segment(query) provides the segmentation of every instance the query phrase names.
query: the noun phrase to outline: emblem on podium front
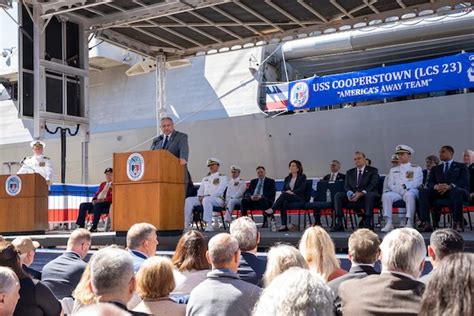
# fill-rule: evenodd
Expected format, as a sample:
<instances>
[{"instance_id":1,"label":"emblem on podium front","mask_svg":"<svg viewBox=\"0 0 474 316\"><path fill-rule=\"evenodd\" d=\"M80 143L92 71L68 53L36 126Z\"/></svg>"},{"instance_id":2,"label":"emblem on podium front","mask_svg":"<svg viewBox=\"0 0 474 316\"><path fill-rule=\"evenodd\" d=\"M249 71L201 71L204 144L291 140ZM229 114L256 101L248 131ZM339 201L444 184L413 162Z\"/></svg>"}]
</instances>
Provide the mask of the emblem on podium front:
<instances>
[{"instance_id":1,"label":"emblem on podium front","mask_svg":"<svg viewBox=\"0 0 474 316\"><path fill-rule=\"evenodd\" d=\"M19 176L15 175L12 175L8 177L5 182L5 189L7 194L11 196L15 196L19 194L21 191L21 186L22 184L21 179Z\"/></svg>"},{"instance_id":2,"label":"emblem on podium front","mask_svg":"<svg viewBox=\"0 0 474 316\"><path fill-rule=\"evenodd\" d=\"M127 162L127 175L129 179L133 181L137 181L141 179L143 177L145 166L144 159L142 155L138 153L133 153L128 157Z\"/></svg>"}]
</instances>

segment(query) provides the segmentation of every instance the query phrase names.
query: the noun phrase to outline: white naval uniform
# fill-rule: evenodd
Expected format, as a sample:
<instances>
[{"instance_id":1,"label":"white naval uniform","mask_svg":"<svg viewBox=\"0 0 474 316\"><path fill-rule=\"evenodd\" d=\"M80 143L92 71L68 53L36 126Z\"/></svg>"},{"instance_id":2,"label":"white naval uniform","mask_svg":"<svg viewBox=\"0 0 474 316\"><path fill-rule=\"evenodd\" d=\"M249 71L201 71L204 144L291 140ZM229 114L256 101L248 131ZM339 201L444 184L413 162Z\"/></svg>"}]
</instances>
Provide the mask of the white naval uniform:
<instances>
[{"instance_id":1,"label":"white naval uniform","mask_svg":"<svg viewBox=\"0 0 474 316\"><path fill-rule=\"evenodd\" d=\"M38 173L43 177L44 177L46 181L52 181L53 175L54 177L54 172L50 158L46 157L43 155L38 156L34 155L23 160L22 166L16 174L21 174Z\"/></svg>"},{"instance_id":2,"label":"white naval uniform","mask_svg":"<svg viewBox=\"0 0 474 316\"><path fill-rule=\"evenodd\" d=\"M225 216L225 221L232 221L232 212L236 206L240 206L241 200L246 190L246 182L242 180L238 177L234 179L232 177L228 183L225 200L227 210Z\"/></svg>"},{"instance_id":3,"label":"white naval uniform","mask_svg":"<svg viewBox=\"0 0 474 316\"><path fill-rule=\"evenodd\" d=\"M416 200L418 196L418 188L422 185L423 175L421 167L408 163L407 163L391 168L387 180L388 192L383 193L382 199L384 214L387 218L391 219L392 215L392 204L396 201L403 199L406 205L406 217L411 225L413 226L414 217L416 205Z\"/></svg>"},{"instance_id":4,"label":"white naval uniform","mask_svg":"<svg viewBox=\"0 0 474 316\"><path fill-rule=\"evenodd\" d=\"M199 198L201 195L203 198L202 203L204 211L203 216L204 222L211 223L212 221L212 214L213 206L224 207L224 193L228 182L227 177L217 172L203 178L196 197L186 197L184 210L185 212L185 227L192 223L192 211L194 207L200 205Z\"/></svg>"}]
</instances>

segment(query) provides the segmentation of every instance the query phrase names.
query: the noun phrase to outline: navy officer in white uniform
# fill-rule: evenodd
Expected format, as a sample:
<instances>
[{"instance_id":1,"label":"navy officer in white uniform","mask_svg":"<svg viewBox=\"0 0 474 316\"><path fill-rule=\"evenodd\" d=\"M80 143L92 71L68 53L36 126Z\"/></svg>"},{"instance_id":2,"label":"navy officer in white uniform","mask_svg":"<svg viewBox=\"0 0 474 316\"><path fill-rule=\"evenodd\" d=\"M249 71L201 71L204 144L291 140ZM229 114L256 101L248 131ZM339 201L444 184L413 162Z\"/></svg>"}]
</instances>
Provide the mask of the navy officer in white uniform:
<instances>
[{"instance_id":1,"label":"navy officer in white uniform","mask_svg":"<svg viewBox=\"0 0 474 316\"><path fill-rule=\"evenodd\" d=\"M203 204L203 221L207 223L206 231L213 231L212 220L213 206L224 207L224 192L227 187L228 181L226 176L219 173L220 160L215 158L209 158L207 161L207 165L209 169L209 174L202 179L200 186L198 190L197 196L186 198L184 210L185 214L185 230L192 222L192 211L194 207Z\"/></svg>"},{"instance_id":2,"label":"navy officer in white uniform","mask_svg":"<svg viewBox=\"0 0 474 316\"><path fill-rule=\"evenodd\" d=\"M396 201L401 200L405 201L406 207L406 217L402 217L400 213L400 221L402 226L413 228L414 226L414 219L416 204L416 200L418 197L418 188L422 185L423 179L423 175L421 167L413 164L410 161L414 152L413 148L406 145L398 145L395 152L399 160L399 165L390 169L387 182L388 187L388 191L383 193L382 197L383 209L386 220L386 224L382 230L382 232L388 232L394 229L392 218L392 204Z\"/></svg>"},{"instance_id":3,"label":"navy officer in white uniform","mask_svg":"<svg viewBox=\"0 0 474 316\"><path fill-rule=\"evenodd\" d=\"M228 183L225 199L226 209L225 219L228 223L232 220L232 213L236 206L240 206L242 198L246 190L246 182L240 179L241 168L237 166L233 165L230 169L231 174L231 178Z\"/></svg>"},{"instance_id":4,"label":"navy officer in white uniform","mask_svg":"<svg viewBox=\"0 0 474 316\"><path fill-rule=\"evenodd\" d=\"M35 140L30 143L33 152L33 156L28 157L24 158L21 163L21 167L17 173L18 174L38 173L45 178L48 185L52 184L52 179L54 175L54 172L50 158L43 155L43 151L45 147L45 143L39 140Z\"/></svg>"}]
</instances>

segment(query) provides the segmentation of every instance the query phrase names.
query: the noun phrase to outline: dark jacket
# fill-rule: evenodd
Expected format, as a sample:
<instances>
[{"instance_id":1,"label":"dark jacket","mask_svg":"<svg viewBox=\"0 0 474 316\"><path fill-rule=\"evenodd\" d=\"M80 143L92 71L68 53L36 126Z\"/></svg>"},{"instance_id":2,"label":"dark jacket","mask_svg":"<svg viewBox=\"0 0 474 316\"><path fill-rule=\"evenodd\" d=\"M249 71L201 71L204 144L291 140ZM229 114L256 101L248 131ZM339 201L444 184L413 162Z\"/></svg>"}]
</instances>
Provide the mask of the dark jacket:
<instances>
[{"instance_id":1,"label":"dark jacket","mask_svg":"<svg viewBox=\"0 0 474 316\"><path fill-rule=\"evenodd\" d=\"M276 191L275 180L270 178L265 177L264 179L263 190L263 196L273 203L275 199ZM249 197L253 195L258 184L258 178L256 178L251 180L249 187L245 193L244 196Z\"/></svg>"},{"instance_id":2,"label":"dark jacket","mask_svg":"<svg viewBox=\"0 0 474 316\"><path fill-rule=\"evenodd\" d=\"M62 309L60 304L49 288L37 280L34 280L28 277L20 280L20 298L17 304L13 316L59 316Z\"/></svg>"},{"instance_id":3,"label":"dark jacket","mask_svg":"<svg viewBox=\"0 0 474 316\"><path fill-rule=\"evenodd\" d=\"M23 270L30 275L33 279L40 280L41 280L42 275L40 271L38 271L25 265L22 265Z\"/></svg>"},{"instance_id":4,"label":"dark jacket","mask_svg":"<svg viewBox=\"0 0 474 316\"><path fill-rule=\"evenodd\" d=\"M294 194L299 197L303 200L305 200L306 180L306 176L305 174L301 174L297 176L293 190L291 190L290 186L290 182L292 178L291 174L284 179L284 186L282 192L289 190L293 191Z\"/></svg>"},{"instance_id":5,"label":"dark jacket","mask_svg":"<svg viewBox=\"0 0 474 316\"><path fill-rule=\"evenodd\" d=\"M241 258L238 270L238 274L241 279L245 281L256 285L263 288L263 283L262 281L263 275L265 271L267 262L265 257L259 258L253 253L241 251Z\"/></svg>"},{"instance_id":6,"label":"dark jacket","mask_svg":"<svg viewBox=\"0 0 474 316\"><path fill-rule=\"evenodd\" d=\"M363 172L361 181L359 186L357 186L357 177L358 169L356 168L349 169L346 174L345 183L345 188L344 186L345 191L360 192L364 191L364 190L368 192L377 193L377 188L379 177L377 168L369 166L365 166L364 172Z\"/></svg>"},{"instance_id":7,"label":"dark jacket","mask_svg":"<svg viewBox=\"0 0 474 316\"><path fill-rule=\"evenodd\" d=\"M346 175L342 173L338 172L336 177L335 181L340 181L345 180ZM331 176L331 173L330 173L326 175L325 175L322 180L329 181Z\"/></svg>"},{"instance_id":8,"label":"dark jacket","mask_svg":"<svg viewBox=\"0 0 474 316\"><path fill-rule=\"evenodd\" d=\"M161 135L155 138L150 149L153 150L165 149L172 153L175 157L188 161L189 151L188 138L187 134L174 130L170 136L169 140L165 148L163 148L164 135Z\"/></svg>"},{"instance_id":9,"label":"dark jacket","mask_svg":"<svg viewBox=\"0 0 474 316\"><path fill-rule=\"evenodd\" d=\"M65 253L51 261L43 267L42 274L42 280L45 285L48 286L58 299L61 299L65 297L70 297L73 291L79 282L83 272L86 266L86 262L82 260L78 254L73 252L65 252Z\"/></svg>"},{"instance_id":10,"label":"dark jacket","mask_svg":"<svg viewBox=\"0 0 474 316\"><path fill-rule=\"evenodd\" d=\"M453 161L450 166L447 174L444 174L444 163L440 163L440 164L432 168L429 176L427 188L434 189L434 185L442 183L453 184L458 188L464 190L469 193L469 170L465 164Z\"/></svg>"}]
</instances>

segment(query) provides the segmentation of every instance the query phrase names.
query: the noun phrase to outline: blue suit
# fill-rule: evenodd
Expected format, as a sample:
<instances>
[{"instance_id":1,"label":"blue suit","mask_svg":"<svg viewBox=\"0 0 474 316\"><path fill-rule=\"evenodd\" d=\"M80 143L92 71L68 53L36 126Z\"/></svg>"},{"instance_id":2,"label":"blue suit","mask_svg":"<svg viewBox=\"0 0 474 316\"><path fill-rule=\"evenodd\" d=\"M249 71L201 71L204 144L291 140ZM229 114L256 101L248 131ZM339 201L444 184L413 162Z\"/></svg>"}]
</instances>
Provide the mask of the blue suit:
<instances>
[{"instance_id":1,"label":"blue suit","mask_svg":"<svg viewBox=\"0 0 474 316\"><path fill-rule=\"evenodd\" d=\"M241 252L241 259L238 270L238 274L241 279L245 281L256 285L262 288L262 281L263 275L265 271L267 262L265 258L258 258L255 254L248 252Z\"/></svg>"}]
</instances>

